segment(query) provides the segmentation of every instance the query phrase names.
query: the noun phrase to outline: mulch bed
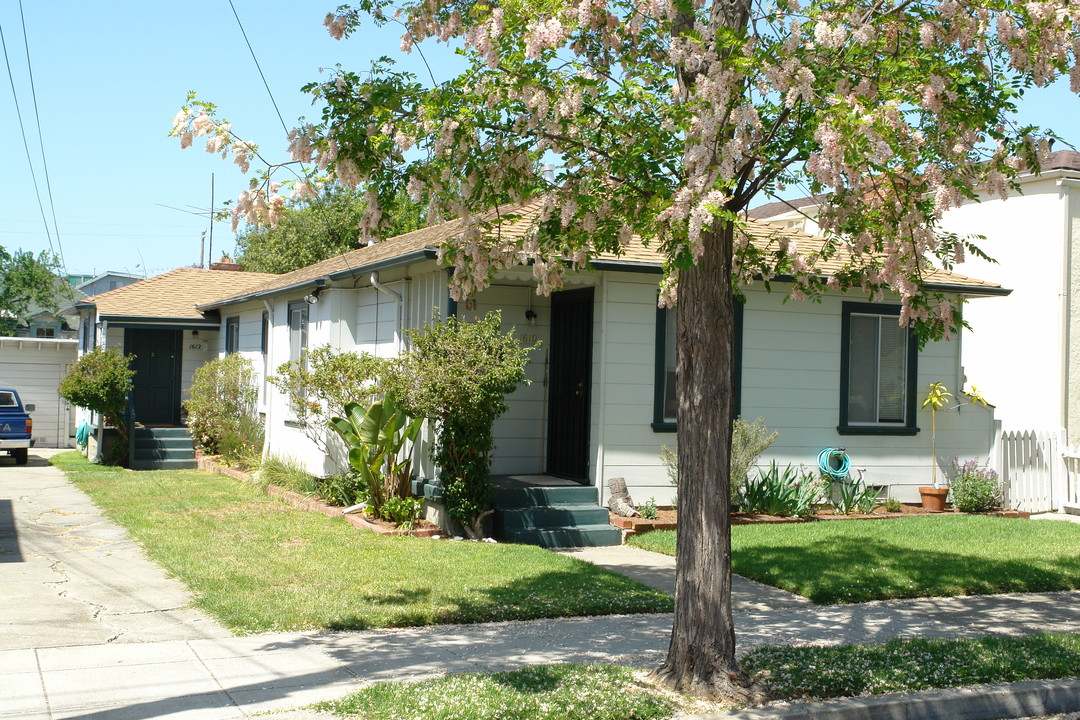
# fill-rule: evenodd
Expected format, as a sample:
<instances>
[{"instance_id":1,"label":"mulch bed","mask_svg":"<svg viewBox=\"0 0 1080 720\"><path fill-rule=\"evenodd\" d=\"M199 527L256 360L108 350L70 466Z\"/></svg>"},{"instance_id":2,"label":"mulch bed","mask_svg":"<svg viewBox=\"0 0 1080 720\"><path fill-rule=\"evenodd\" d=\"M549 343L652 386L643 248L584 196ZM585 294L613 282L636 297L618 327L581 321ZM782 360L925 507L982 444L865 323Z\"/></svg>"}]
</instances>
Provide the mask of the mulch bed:
<instances>
[{"instance_id":1,"label":"mulch bed","mask_svg":"<svg viewBox=\"0 0 1080 720\"><path fill-rule=\"evenodd\" d=\"M923 515L936 515L947 516L961 513L948 508L944 513L932 513L918 504L902 504L899 512L891 513L880 507L870 514L853 513L848 515L837 514L833 509L823 509L806 518L783 517L739 512L731 513L731 525L779 523L800 523L818 521L865 520L876 520ZM621 517L609 512L609 523L624 530L624 536L655 530L671 530L677 528L677 510L670 508L658 508L657 519L647 519L640 517ZM1030 513L1012 510L1000 510L982 514L988 515L1015 518L1028 518Z\"/></svg>"},{"instance_id":2,"label":"mulch bed","mask_svg":"<svg viewBox=\"0 0 1080 720\"><path fill-rule=\"evenodd\" d=\"M268 495L278 498L299 509L320 512L331 517L342 517L354 527L384 535L406 535L429 538L446 534L437 526L426 520L417 520L412 531L404 531L398 528L392 523L357 513L342 515L342 507L327 504L318 498L311 498L272 484L265 489ZM196 449L196 458L199 468L248 482L252 481L249 473L221 464L216 457L206 456Z\"/></svg>"}]
</instances>

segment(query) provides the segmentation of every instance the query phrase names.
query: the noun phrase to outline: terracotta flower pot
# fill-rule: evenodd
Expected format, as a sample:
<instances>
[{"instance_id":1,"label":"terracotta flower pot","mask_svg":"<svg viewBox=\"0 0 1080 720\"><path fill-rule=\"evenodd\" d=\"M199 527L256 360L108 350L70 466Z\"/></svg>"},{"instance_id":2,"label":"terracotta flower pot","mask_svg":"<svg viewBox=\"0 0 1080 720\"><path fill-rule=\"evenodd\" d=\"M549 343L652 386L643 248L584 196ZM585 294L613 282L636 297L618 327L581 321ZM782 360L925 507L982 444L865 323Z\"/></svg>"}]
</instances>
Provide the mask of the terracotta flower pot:
<instances>
[{"instance_id":1,"label":"terracotta flower pot","mask_svg":"<svg viewBox=\"0 0 1080 720\"><path fill-rule=\"evenodd\" d=\"M945 511L946 499L949 491L948 488L922 487L918 487L921 497L922 507L931 512L941 512Z\"/></svg>"}]
</instances>

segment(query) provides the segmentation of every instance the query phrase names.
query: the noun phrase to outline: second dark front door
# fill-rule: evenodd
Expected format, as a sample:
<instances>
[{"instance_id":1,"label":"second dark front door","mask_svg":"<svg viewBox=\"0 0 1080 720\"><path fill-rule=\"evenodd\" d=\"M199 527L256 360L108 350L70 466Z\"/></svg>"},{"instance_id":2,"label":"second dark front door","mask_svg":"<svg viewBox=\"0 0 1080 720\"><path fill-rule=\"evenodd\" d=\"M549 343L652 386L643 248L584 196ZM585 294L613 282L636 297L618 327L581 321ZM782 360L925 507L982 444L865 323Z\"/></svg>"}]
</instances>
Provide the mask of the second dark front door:
<instances>
[{"instance_id":1,"label":"second dark front door","mask_svg":"<svg viewBox=\"0 0 1080 720\"><path fill-rule=\"evenodd\" d=\"M549 389L547 465L547 474L585 482L589 479L589 437L591 397L593 298L593 288L560 292L552 294Z\"/></svg>"},{"instance_id":2,"label":"second dark front door","mask_svg":"<svg viewBox=\"0 0 1080 720\"><path fill-rule=\"evenodd\" d=\"M128 328L125 332L125 353L135 355L132 366L136 373L133 379L133 400L137 422L148 424L180 424L180 378L182 330L152 330Z\"/></svg>"}]
</instances>

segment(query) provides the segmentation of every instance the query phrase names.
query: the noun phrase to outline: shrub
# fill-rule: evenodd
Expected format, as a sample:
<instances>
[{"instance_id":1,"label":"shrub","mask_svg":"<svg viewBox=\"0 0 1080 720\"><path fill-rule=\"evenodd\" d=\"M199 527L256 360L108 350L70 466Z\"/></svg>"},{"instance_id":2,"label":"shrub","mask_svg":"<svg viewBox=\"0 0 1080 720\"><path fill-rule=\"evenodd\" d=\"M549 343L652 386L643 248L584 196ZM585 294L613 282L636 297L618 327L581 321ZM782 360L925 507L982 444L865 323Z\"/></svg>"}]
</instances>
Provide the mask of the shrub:
<instances>
[{"instance_id":1,"label":"shrub","mask_svg":"<svg viewBox=\"0 0 1080 720\"><path fill-rule=\"evenodd\" d=\"M895 498L890 497L885 500L885 508L887 512L893 513L897 513L902 510L902 506L899 500Z\"/></svg>"},{"instance_id":2,"label":"shrub","mask_svg":"<svg viewBox=\"0 0 1080 720\"><path fill-rule=\"evenodd\" d=\"M840 514L848 515L857 510L859 513L869 514L883 502L878 499L881 491L880 487L866 485L862 480L840 480L834 482L835 492L832 504L835 511Z\"/></svg>"},{"instance_id":3,"label":"shrub","mask_svg":"<svg viewBox=\"0 0 1080 720\"><path fill-rule=\"evenodd\" d=\"M325 432L330 418L346 416L345 405L350 402L359 402L364 405L374 402L381 391L381 383L389 369L391 361L376 357L368 353L338 352L329 344L303 351L299 359L282 364L268 381L288 397L293 413L293 420L313 443L343 472L349 469L337 434Z\"/></svg>"},{"instance_id":4,"label":"shrub","mask_svg":"<svg viewBox=\"0 0 1080 720\"><path fill-rule=\"evenodd\" d=\"M642 518L650 520L654 520L658 518L658 509L655 502L655 499L651 497L643 503L638 509Z\"/></svg>"},{"instance_id":5,"label":"shrub","mask_svg":"<svg viewBox=\"0 0 1080 720\"><path fill-rule=\"evenodd\" d=\"M767 471L758 470L758 478L749 480L743 486L739 506L743 511L785 517L790 516L801 517L812 514L815 506L823 497L827 484L813 473L805 471L797 471L789 465L781 472L774 460Z\"/></svg>"},{"instance_id":6,"label":"shrub","mask_svg":"<svg viewBox=\"0 0 1080 720\"><path fill-rule=\"evenodd\" d=\"M362 503L366 505L370 502L367 486L359 473L350 470L349 472L338 473L325 478L316 480L319 494L332 505L347 507Z\"/></svg>"},{"instance_id":7,"label":"shrub","mask_svg":"<svg viewBox=\"0 0 1080 720\"><path fill-rule=\"evenodd\" d=\"M422 508L422 500L415 497L394 497L386 500L381 509L379 516L383 519L394 523L403 530L412 530Z\"/></svg>"},{"instance_id":8,"label":"shrub","mask_svg":"<svg viewBox=\"0 0 1080 720\"><path fill-rule=\"evenodd\" d=\"M961 463L954 456L952 463L953 478L951 482L952 505L961 512L984 512L999 506L1002 500L1002 486L995 471L988 467L988 462L980 467L978 458Z\"/></svg>"},{"instance_id":9,"label":"shrub","mask_svg":"<svg viewBox=\"0 0 1080 720\"><path fill-rule=\"evenodd\" d=\"M523 347L512 332L501 333L501 313L493 312L474 322L451 317L441 320L437 318L423 328L408 331L412 347L401 359L392 384L394 392L412 416L432 418L437 424L437 433L431 457L440 468L449 516L462 524L470 537L482 537L482 520L488 513L493 490L490 473L490 454L494 447L492 428L494 421L508 409L504 397L525 380L525 367L532 347Z\"/></svg>"},{"instance_id":10,"label":"shrub","mask_svg":"<svg viewBox=\"0 0 1080 720\"><path fill-rule=\"evenodd\" d=\"M424 418L411 418L400 405L393 393L387 393L383 400L377 401L367 408L353 402L345 404L346 417L332 417L329 424L345 442L349 449L349 463L365 485L372 514L381 518L384 503L391 499L402 499L408 496L411 472L413 447Z\"/></svg>"},{"instance_id":11,"label":"shrub","mask_svg":"<svg viewBox=\"0 0 1080 720\"><path fill-rule=\"evenodd\" d=\"M261 449L263 437L262 422L256 411L258 393L254 368L251 362L239 354L234 353L204 364L194 372L188 399L183 402L188 415L188 425L195 443L207 453L220 454L230 463L237 462Z\"/></svg>"},{"instance_id":12,"label":"shrub","mask_svg":"<svg viewBox=\"0 0 1080 720\"><path fill-rule=\"evenodd\" d=\"M70 369L61 381L58 390L59 397L72 404L100 414L104 423L117 427L119 440L110 456L104 459L106 464L114 464L127 455L128 440L127 413L127 399L132 387L132 379L135 373L130 367L131 355L123 356L116 347L107 349L96 347L77 361Z\"/></svg>"},{"instance_id":13,"label":"shrub","mask_svg":"<svg viewBox=\"0 0 1080 720\"><path fill-rule=\"evenodd\" d=\"M742 489L747 480L749 471L763 452L780 436L776 431L769 433L763 418L758 418L749 424L737 417L733 423L730 462L730 488L731 508L737 508L742 494ZM660 458L666 468L671 484L678 487L678 454L665 445L660 448Z\"/></svg>"}]
</instances>

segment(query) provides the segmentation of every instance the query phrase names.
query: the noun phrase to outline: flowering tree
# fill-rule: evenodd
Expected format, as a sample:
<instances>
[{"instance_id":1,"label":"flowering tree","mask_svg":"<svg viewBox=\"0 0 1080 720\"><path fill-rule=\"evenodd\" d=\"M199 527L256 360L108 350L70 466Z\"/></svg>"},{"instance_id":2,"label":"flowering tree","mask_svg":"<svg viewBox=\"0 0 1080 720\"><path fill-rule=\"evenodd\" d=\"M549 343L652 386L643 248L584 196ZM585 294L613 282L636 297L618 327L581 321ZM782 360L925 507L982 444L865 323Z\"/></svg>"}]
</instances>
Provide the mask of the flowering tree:
<instances>
[{"instance_id":1,"label":"flowering tree","mask_svg":"<svg viewBox=\"0 0 1080 720\"><path fill-rule=\"evenodd\" d=\"M362 234L378 235L387 205L401 187L429 205L429 218L460 216L462 233L442 251L459 297L481 289L500 268L530 261L541 293L558 289L566 269L583 267L592 253L619 250L636 235L667 258L659 302L677 307L680 534L675 618L668 658L655 675L673 687L711 697L747 697L749 683L736 664L730 601L729 480L733 291L739 285L784 275L794 297L859 288L876 298L895 291L903 301L902 323L914 325L926 339L956 330L952 301L923 288L922 277L933 264L947 267L972 249L966 240L937 231L938 218L981 185L1003 194L1019 170L1036 166L1046 140L1009 119L1019 94L1070 72L1074 91L1080 89L1077 30L1080 7L1064 2L865 0L559 0L547 2L484 0L363 0L356 8L342 7L325 19L331 35L345 38L365 22L401 27L405 52L426 41L455 43L466 58L466 71L446 81L426 83L383 58L363 74L341 69L306 89L323 105L322 120L290 134L290 157L367 194ZM740 230L740 214L757 198L798 183L827 196L818 219L831 239L810 249L780 239L771 251L757 250ZM210 151L233 152L242 166L254 152L214 118L213 107L190 103L175 120L174 131L185 145L206 134ZM282 201L270 169L239 200L236 217L258 222L273 219ZM519 201L540 197L544 206L525 239L510 240L493 231ZM822 257L842 258L844 267L827 279L813 272ZM544 178L541 162L557 163L555 178ZM312 192L305 176L295 182L294 194Z\"/></svg>"}]
</instances>

